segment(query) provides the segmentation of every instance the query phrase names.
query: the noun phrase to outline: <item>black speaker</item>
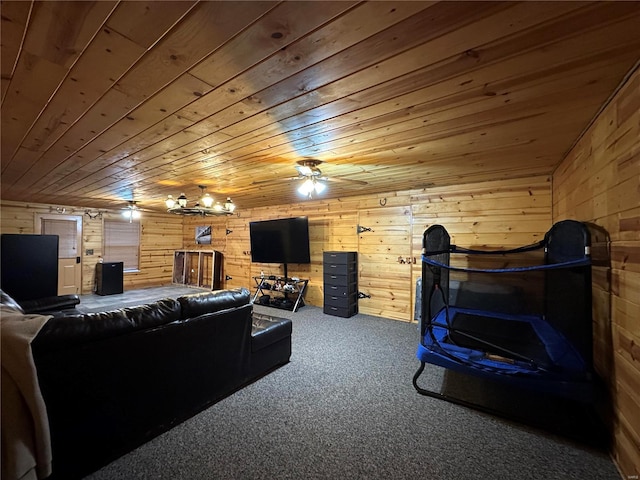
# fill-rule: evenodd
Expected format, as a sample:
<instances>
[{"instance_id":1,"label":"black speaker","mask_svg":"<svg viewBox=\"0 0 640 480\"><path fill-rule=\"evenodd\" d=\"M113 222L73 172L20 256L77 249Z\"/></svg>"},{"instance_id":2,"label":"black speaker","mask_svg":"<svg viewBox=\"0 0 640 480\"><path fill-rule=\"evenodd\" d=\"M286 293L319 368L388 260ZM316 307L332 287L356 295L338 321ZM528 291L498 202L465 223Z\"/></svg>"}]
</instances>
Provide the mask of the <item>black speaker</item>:
<instances>
[{"instance_id":1,"label":"black speaker","mask_svg":"<svg viewBox=\"0 0 640 480\"><path fill-rule=\"evenodd\" d=\"M99 295L107 295L123 293L123 262L105 262L96 264L96 293Z\"/></svg>"}]
</instances>

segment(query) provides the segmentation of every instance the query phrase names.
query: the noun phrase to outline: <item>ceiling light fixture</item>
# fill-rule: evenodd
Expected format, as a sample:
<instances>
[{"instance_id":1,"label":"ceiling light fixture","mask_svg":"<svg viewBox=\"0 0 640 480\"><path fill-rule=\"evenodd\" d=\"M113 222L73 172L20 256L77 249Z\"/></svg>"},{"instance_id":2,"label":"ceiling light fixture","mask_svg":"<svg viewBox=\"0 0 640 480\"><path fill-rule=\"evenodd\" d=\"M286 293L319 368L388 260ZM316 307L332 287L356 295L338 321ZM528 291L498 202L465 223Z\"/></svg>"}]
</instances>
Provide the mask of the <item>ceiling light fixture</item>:
<instances>
[{"instance_id":1,"label":"ceiling light fixture","mask_svg":"<svg viewBox=\"0 0 640 480\"><path fill-rule=\"evenodd\" d=\"M304 180L298 189L299 193L311 199L314 193L319 194L323 192L326 188L326 185L318 180L325 180L318 166L323 161L312 159L306 159L297 162L296 170L297 168L300 178Z\"/></svg>"},{"instance_id":2,"label":"ceiling light fixture","mask_svg":"<svg viewBox=\"0 0 640 480\"><path fill-rule=\"evenodd\" d=\"M122 212L122 216L130 222L128 223L132 223L133 220L141 219L141 215L139 211L137 210L131 209L133 210L126 210Z\"/></svg>"},{"instance_id":3,"label":"ceiling light fixture","mask_svg":"<svg viewBox=\"0 0 640 480\"><path fill-rule=\"evenodd\" d=\"M122 216L126 219L131 223L135 220L141 219L141 214L138 208L136 201L129 201L128 207L122 212Z\"/></svg>"},{"instance_id":4,"label":"ceiling light fixture","mask_svg":"<svg viewBox=\"0 0 640 480\"><path fill-rule=\"evenodd\" d=\"M199 185L201 192L201 197L198 202L192 207L188 207L188 201L186 195L182 192L176 200L170 194L165 201L168 212L181 215L199 215L203 216L212 215L232 215L235 209L235 205L229 196L225 203L215 202L213 197L206 193L206 186Z\"/></svg>"},{"instance_id":5,"label":"ceiling light fixture","mask_svg":"<svg viewBox=\"0 0 640 480\"><path fill-rule=\"evenodd\" d=\"M298 192L302 195L307 196L310 200L314 193L320 194L326 189L326 185L324 183L320 182L313 176L308 176L303 182L298 189Z\"/></svg>"}]
</instances>

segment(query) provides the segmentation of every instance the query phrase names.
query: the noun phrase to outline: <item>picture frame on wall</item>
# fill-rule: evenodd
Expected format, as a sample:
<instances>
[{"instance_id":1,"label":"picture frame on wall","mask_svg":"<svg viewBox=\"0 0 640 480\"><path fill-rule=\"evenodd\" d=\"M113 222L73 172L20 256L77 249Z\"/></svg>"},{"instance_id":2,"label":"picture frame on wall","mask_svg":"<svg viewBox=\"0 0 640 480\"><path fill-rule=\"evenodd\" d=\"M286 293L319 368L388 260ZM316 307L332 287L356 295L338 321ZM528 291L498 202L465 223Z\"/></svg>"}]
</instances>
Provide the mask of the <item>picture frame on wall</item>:
<instances>
[{"instance_id":1,"label":"picture frame on wall","mask_svg":"<svg viewBox=\"0 0 640 480\"><path fill-rule=\"evenodd\" d=\"M211 245L212 226L195 226L195 238L196 244L201 245Z\"/></svg>"}]
</instances>

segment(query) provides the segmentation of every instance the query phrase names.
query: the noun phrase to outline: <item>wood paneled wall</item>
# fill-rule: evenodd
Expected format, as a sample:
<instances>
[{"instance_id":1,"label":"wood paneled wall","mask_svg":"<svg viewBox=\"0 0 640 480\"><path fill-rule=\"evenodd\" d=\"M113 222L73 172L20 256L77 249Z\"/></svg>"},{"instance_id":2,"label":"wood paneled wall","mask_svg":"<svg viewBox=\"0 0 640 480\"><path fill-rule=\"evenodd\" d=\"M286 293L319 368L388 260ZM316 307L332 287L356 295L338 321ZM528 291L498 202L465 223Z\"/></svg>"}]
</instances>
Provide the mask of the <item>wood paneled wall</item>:
<instances>
[{"instance_id":1,"label":"wood paneled wall","mask_svg":"<svg viewBox=\"0 0 640 480\"><path fill-rule=\"evenodd\" d=\"M183 223L181 218L168 217L167 215L142 212L141 225L140 267L139 272L124 272L124 290L170 284L173 264L173 251L182 247ZM33 234L35 227L35 215L55 213L64 209L64 214L82 216L83 220L83 230L81 251L82 273L82 294L93 292L95 279L95 265L102 254L103 230L103 220L99 218L91 218L84 214L86 208L79 206L69 206L33 204L26 205L14 202L3 201L0 205L0 232L6 233ZM102 218L114 218L120 216L120 211L103 212ZM87 255L87 250L93 250L93 255ZM93 208L92 213L98 213Z\"/></svg>"},{"instance_id":2,"label":"wood paneled wall","mask_svg":"<svg viewBox=\"0 0 640 480\"><path fill-rule=\"evenodd\" d=\"M227 287L256 285L251 276L258 276L262 270L267 274L283 274L281 265L252 264L250 257L249 221L307 215L310 223L311 265L289 265L289 275L310 279L306 300L309 305L323 305L322 252L326 250L358 251L359 290L372 297L359 300L359 312L411 322L414 318L415 284L421 273L422 234L427 227L436 223L444 225L452 236L452 242L465 246L512 247L538 242L551 225L551 183L549 177L535 177L514 180L464 184L455 186L350 197L328 201L320 200L302 201L296 205L273 206L244 210L239 206L239 215L223 218L186 217L184 225L184 248L204 248L195 244L195 226L213 225L213 236L210 248L223 252ZM369 230L358 233L358 225Z\"/></svg>"},{"instance_id":3,"label":"wood paneled wall","mask_svg":"<svg viewBox=\"0 0 640 480\"><path fill-rule=\"evenodd\" d=\"M624 478L637 478L640 472L640 150L640 69L634 73L568 155L553 175L553 221L571 218L595 223L608 231L611 241L611 286L600 277L594 276L595 363L598 370L609 382L613 400L614 456Z\"/></svg>"}]
</instances>

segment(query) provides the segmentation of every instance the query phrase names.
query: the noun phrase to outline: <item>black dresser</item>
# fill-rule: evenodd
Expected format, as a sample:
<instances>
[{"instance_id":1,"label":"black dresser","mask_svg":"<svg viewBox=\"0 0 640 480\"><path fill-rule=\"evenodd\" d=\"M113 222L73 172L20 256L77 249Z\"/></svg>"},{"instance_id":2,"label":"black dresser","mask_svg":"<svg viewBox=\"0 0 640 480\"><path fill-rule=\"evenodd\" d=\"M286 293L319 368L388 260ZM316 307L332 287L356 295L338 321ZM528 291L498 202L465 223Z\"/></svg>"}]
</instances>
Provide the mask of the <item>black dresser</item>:
<instances>
[{"instance_id":1,"label":"black dresser","mask_svg":"<svg viewBox=\"0 0 640 480\"><path fill-rule=\"evenodd\" d=\"M357 252L328 251L323 253L324 306L323 310L325 314L348 318L358 313L357 261Z\"/></svg>"}]
</instances>

